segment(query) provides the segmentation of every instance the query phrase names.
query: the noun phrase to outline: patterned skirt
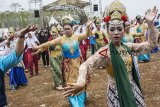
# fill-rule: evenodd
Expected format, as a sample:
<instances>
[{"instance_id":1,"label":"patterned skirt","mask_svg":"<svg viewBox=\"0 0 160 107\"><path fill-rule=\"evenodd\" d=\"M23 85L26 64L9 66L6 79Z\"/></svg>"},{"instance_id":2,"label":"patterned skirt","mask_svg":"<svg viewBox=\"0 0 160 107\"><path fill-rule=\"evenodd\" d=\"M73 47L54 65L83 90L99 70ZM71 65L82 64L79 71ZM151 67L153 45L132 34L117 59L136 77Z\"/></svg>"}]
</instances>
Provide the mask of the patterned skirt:
<instances>
[{"instance_id":1,"label":"patterned skirt","mask_svg":"<svg viewBox=\"0 0 160 107\"><path fill-rule=\"evenodd\" d=\"M118 98L118 92L116 86L117 85L109 85L108 90L108 97L107 95L108 99L108 103L109 107L120 107L119 101ZM131 84L133 93L135 97L137 106L140 107L146 107L146 105L144 101L144 98L140 90L134 81L133 79L131 82Z\"/></svg>"},{"instance_id":2,"label":"patterned skirt","mask_svg":"<svg viewBox=\"0 0 160 107\"><path fill-rule=\"evenodd\" d=\"M52 85L56 87L61 86L59 85L63 85L62 74L62 65L61 67L62 60L62 56L60 56L54 57L50 56L50 61L51 69L53 80L53 81Z\"/></svg>"},{"instance_id":3,"label":"patterned skirt","mask_svg":"<svg viewBox=\"0 0 160 107\"><path fill-rule=\"evenodd\" d=\"M80 65L83 61L81 57L77 58L74 58L76 59L70 58L64 58L62 62L62 71L64 83L64 86L68 86L66 85L69 84L76 83L77 81L78 76L79 72L79 69ZM72 107L85 107L86 94L85 90L81 92L77 95L73 96L69 96L68 99L71 106ZM89 81L90 80L89 77L90 76L87 76L87 80L85 81Z\"/></svg>"},{"instance_id":4,"label":"patterned skirt","mask_svg":"<svg viewBox=\"0 0 160 107\"><path fill-rule=\"evenodd\" d=\"M70 58L63 58L62 63L62 70L63 80L65 84L64 84L66 87L67 83L76 83L78 77L79 71L78 73L80 65L83 61L81 57L78 58L74 58L76 59Z\"/></svg>"}]
</instances>

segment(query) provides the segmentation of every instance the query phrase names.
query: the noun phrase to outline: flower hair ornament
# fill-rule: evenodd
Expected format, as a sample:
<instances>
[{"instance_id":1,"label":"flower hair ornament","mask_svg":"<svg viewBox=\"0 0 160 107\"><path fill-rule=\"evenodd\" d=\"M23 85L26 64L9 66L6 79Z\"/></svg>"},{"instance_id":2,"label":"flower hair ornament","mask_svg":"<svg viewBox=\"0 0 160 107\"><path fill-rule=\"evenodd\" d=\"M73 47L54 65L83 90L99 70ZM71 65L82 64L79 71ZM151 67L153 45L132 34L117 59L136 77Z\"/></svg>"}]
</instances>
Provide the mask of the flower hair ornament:
<instances>
[{"instance_id":1,"label":"flower hair ornament","mask_svg":"<svg viewBox=\"0 0 160 107\"><path fill-rule=\"evenodd\" d=\"M50 33L52 36L55 32L58 36L59 32L58 34L59 31L57 27L53 26L52 25L50 32Z\"/></svg>"},{"instance_id":2,"label":"flower hair ornament","mask_svg":"<svg viewBox=\"0 0 160 107\"><path fill-rule=\"evenodd\" d=\"M15 29L12 27L10 27L8 31L10 33L14 34L15 33Z\"/></svg>"},{"instance_id":3,"label":"flower hair ornament","mask_svg":"<svg viewBox=\"0 0 160 107\"><path fill-rule=\"evenodd\" d=\"M74 20L69 14L68 16L66 16L62 17L61 24L63 25L70 24L68 25L73 25L74 23L73 24Z\"/></svg>"},{"instance_id":4,"label":"flower hair ornament","mask_svg":"<svg viewBox=\"0 0 160 107\"><path fill-rule=\"evenodd\" d=\"M100 19L99 18L95 18L95 22L94 20L95 25L99 25L100 23Z\"/></svg>"},{"instance_id":5,"label":"flower hair ornament","mask_svg":"<svg viewBox=\"0 0 160 107\"><path fill-rule=\"evenodd\" d=\"M126 8L125 7L119 0L117 0L113 1L107 8L106 6L105 13L106 18L105 16L104 21L104 22L108 23L110 21L114 19L123 20L121 21L126 22L128 19L126 12Z\"/></svg>"}]
</instances>

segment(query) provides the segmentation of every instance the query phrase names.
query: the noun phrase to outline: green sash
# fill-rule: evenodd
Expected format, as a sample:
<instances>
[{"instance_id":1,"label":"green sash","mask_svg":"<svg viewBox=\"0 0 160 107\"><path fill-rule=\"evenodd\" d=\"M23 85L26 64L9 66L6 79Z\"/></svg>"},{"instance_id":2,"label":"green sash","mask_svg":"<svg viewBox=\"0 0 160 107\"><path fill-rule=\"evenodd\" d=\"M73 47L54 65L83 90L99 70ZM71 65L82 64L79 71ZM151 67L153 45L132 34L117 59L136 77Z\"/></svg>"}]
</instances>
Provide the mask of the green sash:
<instances>
[{"instance_id":1,"label":"green sash","mask_svg":"<svg viewBox=\"0 0 160 107\"><path fill-rule=\"evenodd\" d=\"M118 92L118 98L120 105L120 107L137 107L136 100L133 93L132 88L130 83L128 74L127 69L123 60L116 49L117 48L113 45L112 41L109 45L111 54L111 59L112 63L115 76L116 84ZM132 66L133 64L132 69L133 78L138 86L141 90L138 78L134 64L133 60L132 62ZM129 54L131 54L131 53L130 49L126 46L122 44L122 45L126 47Z\"/></svg>"}]
</instances>

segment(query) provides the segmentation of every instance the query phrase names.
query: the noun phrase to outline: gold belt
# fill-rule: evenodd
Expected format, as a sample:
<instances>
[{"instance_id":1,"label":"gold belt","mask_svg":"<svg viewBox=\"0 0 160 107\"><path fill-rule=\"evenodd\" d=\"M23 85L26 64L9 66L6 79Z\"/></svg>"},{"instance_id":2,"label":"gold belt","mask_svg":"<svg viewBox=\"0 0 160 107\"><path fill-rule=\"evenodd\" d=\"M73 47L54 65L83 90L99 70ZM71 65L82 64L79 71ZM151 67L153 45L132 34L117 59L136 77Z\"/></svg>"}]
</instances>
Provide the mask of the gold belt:
<instances>
[{"instance_id":1,"label":"gold belt","mask_svg":"<svg viewBox=\"0 0 160 107\"><path fill-rule=\"evenodd\" d=\"M114 77L114 72L113 67L111 61L109 64L108 63L106 67L108 75L111 75L109 76Z\"/></svg>"}]
</instances>

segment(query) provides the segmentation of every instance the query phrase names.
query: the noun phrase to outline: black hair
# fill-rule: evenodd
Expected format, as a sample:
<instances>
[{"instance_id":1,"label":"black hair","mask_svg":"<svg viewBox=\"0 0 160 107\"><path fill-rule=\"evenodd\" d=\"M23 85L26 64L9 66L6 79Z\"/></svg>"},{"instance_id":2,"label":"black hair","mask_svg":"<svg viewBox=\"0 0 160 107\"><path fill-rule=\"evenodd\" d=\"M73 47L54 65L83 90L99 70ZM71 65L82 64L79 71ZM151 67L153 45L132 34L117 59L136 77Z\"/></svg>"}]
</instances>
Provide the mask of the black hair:
<instances>
[{"instance_id":1,"label":"black hair","mask_svg":"<svg viewBox=\"0 0 160 107\"><path fill-rule=\"evenodd\" d=\"M4 41L5 39L1 37L0 39L0 43Z\"/></svg>"}]
</instances>

